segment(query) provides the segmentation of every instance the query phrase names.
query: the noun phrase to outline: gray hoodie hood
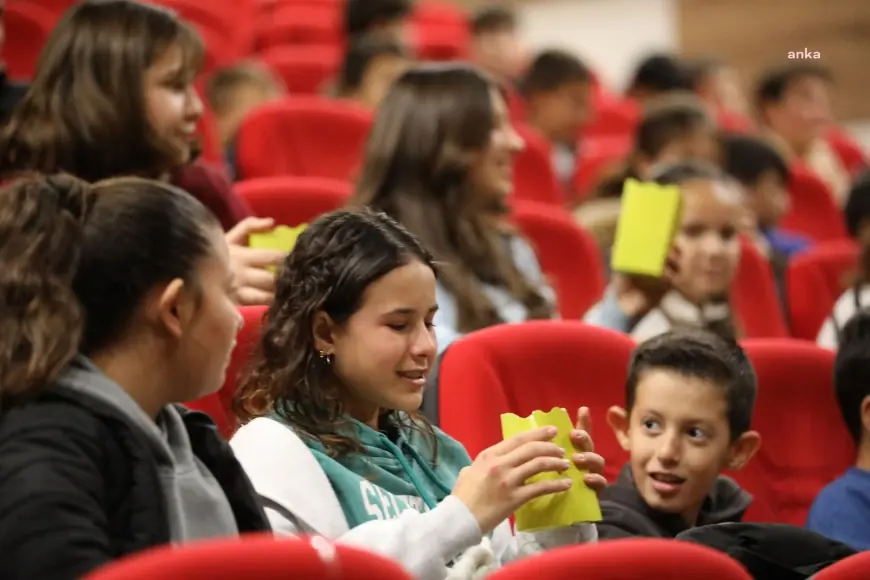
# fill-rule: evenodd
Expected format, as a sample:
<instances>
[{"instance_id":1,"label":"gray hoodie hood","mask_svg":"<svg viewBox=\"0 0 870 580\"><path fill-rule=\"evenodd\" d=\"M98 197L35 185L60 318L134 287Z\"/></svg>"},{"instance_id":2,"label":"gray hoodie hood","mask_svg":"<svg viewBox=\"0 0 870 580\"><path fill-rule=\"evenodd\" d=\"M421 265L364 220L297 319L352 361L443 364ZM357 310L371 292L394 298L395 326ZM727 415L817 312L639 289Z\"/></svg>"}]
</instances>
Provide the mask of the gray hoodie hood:
<instances>
[{"instance_id":1,"label":"gray hoodie hood","mask_svg":"<svg viewBox=\"0 0 870 580\"><path fill-rule=\"evenodd\" d=\"M72 390L100 401L118 410L132 428L144 434L157 459L161 485L166 503L172 542L179 543L238 534L238 527L230 504L218 482L207 468L193 453L187 431L180 413L174 406L166 406L154 422L122 387L108 378L87 358L80 356L72 362L57 381L59 387Z\"/></svg>"}]
</instances>

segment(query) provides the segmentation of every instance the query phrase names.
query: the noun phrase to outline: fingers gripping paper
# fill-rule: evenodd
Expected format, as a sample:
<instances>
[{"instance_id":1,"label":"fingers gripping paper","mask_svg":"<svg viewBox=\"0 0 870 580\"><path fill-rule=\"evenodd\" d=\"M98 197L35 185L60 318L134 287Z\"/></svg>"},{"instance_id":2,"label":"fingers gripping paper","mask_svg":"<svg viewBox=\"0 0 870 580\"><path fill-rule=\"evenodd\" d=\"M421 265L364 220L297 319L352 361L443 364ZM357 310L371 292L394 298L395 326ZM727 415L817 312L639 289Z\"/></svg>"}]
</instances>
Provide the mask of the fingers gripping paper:
<instances>
[{"instance_id":1,"label":"fingers gripping paper","mask_svg":"<svg viewBox=\"0 0 870 580\"><path fill-rule=\"evenodd\" d=\"M551 472L539 474L531 478L528 483L546 480L569 477L574 483L568 491L540 497L525 504L516 511L516 526L518 531L536 531L570 526L576 524L600 521L602 516L596 493L586 485L583 479L585 472L576 468L572 462L571 467L564 473ZM550 412L534 411L529 417L520 417L510 413L501 415L503 437L507 439L520 433L544 426L555 426L559 431L553 442L565 449L568 458L575 452L569 436L573 426L566 410L562 408L554 408Z\"/></svg>"},{"instance_id":2,"label":"fingers gripping paper","mask_svg":"<svg viewBox=\"0 0 870 580\"><path fill-rule=\"evenodd\" d=\"M681 192L679 186L664 186L627 179L622 196L620 213L612 255L612 269L617 272L660 277L664 274L668 256L680 220L681 204Z\"/></svg>"}]
</instances>

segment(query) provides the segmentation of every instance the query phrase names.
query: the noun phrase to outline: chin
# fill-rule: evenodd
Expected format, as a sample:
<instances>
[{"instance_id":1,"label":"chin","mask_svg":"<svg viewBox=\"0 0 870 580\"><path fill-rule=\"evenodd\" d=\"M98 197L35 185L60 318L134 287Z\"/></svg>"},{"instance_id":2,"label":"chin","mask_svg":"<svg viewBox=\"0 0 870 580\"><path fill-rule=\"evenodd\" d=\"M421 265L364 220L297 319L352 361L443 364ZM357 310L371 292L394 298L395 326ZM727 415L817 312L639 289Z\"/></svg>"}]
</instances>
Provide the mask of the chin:
<instances>
[{"instance_id":1,"label":"chin","mask_svg":"<svg viewBox=\"0 0 870 580\"><path fill-rule=\"evenodd\" d=\"M407 414L418 412L422 404L423 398L422 392L418 394L411 394L396 398L396 399L390 402L390 408Z\"/></svg>"}]
</instances>

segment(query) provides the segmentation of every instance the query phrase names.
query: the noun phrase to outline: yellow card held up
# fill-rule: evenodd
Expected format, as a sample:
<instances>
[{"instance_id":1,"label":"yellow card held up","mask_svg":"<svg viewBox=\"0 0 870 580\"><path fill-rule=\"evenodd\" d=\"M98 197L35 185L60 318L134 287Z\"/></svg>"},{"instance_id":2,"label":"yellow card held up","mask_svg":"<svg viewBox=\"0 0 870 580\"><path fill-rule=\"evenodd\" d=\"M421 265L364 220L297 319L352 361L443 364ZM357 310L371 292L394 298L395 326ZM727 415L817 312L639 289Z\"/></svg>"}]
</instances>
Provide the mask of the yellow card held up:
<instances>
[{"instance_id":1,"label":"yellow card held up","mask_svg":"<svg viewBox=\"0 0 870 580\"><path fill-rule=\"evenodd\" d=\"M528 483L545 480L569 477L574 483L567 492L539 497L520 507L516 512L516 530L527 532L566 527L581 523L597 522L602 519L600 507L596 493L586 485L583 479L585 472L578 469L572 463L570 468L564 473L551 472L539 474L530 479ZM559 432L552 441L566 450L566 457L570 457L575 451L570 439L570 432L574 428L566 410L562 408L553 408L550 412L535 411L527 417L521 417L510 413L501 415L502 431L505 439L542 426L555 426Z\"/></svg>"},{"instance_id":2,"label":"yellow card held up","mask_svg":"<svg viewBox=\"0 0 870 580\"><path fill-rule=\"evenodd\" d=\"M680 188L676 186L665 186L628 179L625 184L622 196L620 214L612 253L611 266L613 271L624 273L660 277L664 274L667 258L681 218L682 199Z\"/></svg>"},{"instance_id":3,"label":"yellow card held up","mask_svg":"<svg viewBox=\"0 0 870 580\"><path fill-rule=\"evenodd\" d=\"M250 235L248 244L250 248L266 249L270 249L288 253L292 251L298 238L306 228L308 224L301 224L295 227L283 226L278 226L270 232L264 233L256 233ZM267 268L271 271L275 271L275 267L271 267Z\"/></svg>"}]
</instances>

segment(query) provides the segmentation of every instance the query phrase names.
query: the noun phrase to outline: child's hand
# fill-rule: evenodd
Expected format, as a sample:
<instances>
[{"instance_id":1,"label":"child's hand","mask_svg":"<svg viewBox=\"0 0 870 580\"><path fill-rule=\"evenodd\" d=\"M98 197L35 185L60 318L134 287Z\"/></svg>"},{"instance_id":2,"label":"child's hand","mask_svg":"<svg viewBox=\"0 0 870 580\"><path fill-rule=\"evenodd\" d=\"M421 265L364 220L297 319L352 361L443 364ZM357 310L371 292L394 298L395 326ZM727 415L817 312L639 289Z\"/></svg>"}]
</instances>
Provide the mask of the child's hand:
<instances>
[{"instance_id":1,"label":"child's hand","mask_svg":"<svg viewBox=\"0 0 870 580\"><path fill-rule=\"evenodd\" d=\"M582 407L578 410L575 428L571 433L571 442L579 452L572 455L572 460L577 468L588 472L584 477L585 484L598 493L607 488L607 481L602 474L605 463L604 458L594 452L594 445L591 435L591 416L587 407Z\"/></svg>"},{"instance_id":2,"label":"child's hand","mask_svg":"<svg viewBox=\"0 0 870 580\"><path fill-rule=\"evenodd\" d=\"M231 268L235 278L237 302L242 305L270 305L274 297L275 275L265 268L280 264L285 257L285 253L267 249L255 249L247 247L248 237L253 233L270 231L275 225L273 220L249 217L243 220L224 236L229 247Z\"/></svg>"},{"instance_id":3,"label":"child's hand","mask_svg":"<svg viewBox=\"0 0 870 580\"><path fill-rule=\"evenodd\" d=\"M659 278L649 276L631 275L619 273L614 273L612 282L618 304L625 315L631 318L641 318L652 310L657 307L664 296L672 287L673 278L679 273L678 257L679 259L679 251L673 247L667 259L663 276Z\"/></svg>"}]
</instances>

